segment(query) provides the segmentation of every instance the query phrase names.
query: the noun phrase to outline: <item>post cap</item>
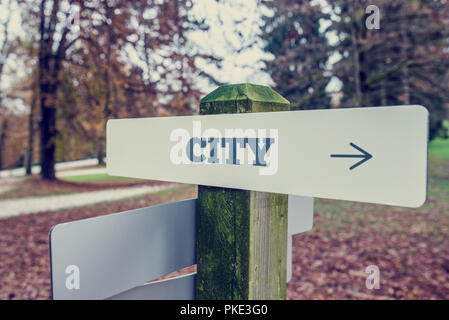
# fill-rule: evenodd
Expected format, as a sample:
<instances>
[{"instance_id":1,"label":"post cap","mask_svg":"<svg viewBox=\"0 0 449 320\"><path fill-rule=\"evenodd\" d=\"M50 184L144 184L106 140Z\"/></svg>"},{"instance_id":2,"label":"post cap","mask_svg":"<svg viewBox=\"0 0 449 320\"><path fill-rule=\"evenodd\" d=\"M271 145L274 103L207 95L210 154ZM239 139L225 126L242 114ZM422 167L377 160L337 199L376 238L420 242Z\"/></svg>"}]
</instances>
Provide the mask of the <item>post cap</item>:
<instances>
[{"instance_id":1,"label":"post cap","mask_svg":"<svg viewBox=\"0 0 449 320\"><path fill-rule=\"evenodd\" d=\"M267 86L265 86L247 83L240 84L236 84L224 85L219 87L201 99L200 103L223 101L249 100L255 102L266 102L280 104L285 104L290 105L290 102L283 97L278 93L271 88Z\"/></svg>"}]
</instances>

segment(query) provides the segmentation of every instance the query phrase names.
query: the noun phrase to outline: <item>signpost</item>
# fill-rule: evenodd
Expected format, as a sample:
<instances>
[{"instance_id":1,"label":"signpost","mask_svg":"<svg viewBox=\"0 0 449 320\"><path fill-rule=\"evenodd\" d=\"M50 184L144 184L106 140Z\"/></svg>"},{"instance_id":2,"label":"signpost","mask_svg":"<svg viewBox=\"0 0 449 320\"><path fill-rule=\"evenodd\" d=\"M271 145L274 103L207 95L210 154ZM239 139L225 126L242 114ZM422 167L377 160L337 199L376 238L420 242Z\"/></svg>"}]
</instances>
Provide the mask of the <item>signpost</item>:
<instances>
[{"instance_id":1,"label":"signpost","mask_svg":"<svg viewBox=\"0 0 449 320\"><path fill-rule=\"evenodd\" d=\"M59 225L51 231L52 282L54 298L113 299L139 298L162 299L285 299L285 283L291 276L292 234L310 230L313 222L313 197L366 202L419 208L425 201L427 188L427 152L428 112L423 106L406 106L300 111L289 111L289 102L268 87L246 84L221 86L201 100L199 116L109 120L107 127L107 168L110 175L198 184L198 200L189 200ZM145 282L197 262L198 273L147 284ZM84 279L67 289L67 274L72 272Z\"/></svg>"},{"instance_id":2,"label":"signpost","mask_svg":"<svg viewBox=\"0 0 449 320\"><path fill-rule=\"evenodd\" d=\"M195 299L196 273L149 283L147 282L196 263L196 213L197 199L180 201L60 224L51 229L50 236L52 295L54 299L172 299ZM291 279L291 235L312 229L313 216L313 198L294 196L289 196L289 237L287 273L287 279ZM70 282L78 282L77 287Z\"/></svg>"}]
</instances>

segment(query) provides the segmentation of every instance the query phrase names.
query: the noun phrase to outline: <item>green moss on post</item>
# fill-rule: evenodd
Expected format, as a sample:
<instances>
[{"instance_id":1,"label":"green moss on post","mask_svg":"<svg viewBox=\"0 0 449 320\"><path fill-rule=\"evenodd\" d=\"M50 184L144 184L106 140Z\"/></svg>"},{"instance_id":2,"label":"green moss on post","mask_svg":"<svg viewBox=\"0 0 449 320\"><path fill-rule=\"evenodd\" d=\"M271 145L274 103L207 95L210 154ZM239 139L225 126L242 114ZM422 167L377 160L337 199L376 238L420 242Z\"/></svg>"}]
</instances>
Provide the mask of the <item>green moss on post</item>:
<instances>
[{"instance_id":1,"label":"green moss on post","mask_svg":"<svg viewBox=\"0 0 449 320\"><path fill-rule=\"evenodd\" d=\"M286 299L286 267L288 195L234 189L203 186L199 185L198 190L198 239L197 262L197 299ZM250 84L222 85L200 101L200 114L285 111L290 109L290 103L269 87Z\"/></svg>"}]
</instances>

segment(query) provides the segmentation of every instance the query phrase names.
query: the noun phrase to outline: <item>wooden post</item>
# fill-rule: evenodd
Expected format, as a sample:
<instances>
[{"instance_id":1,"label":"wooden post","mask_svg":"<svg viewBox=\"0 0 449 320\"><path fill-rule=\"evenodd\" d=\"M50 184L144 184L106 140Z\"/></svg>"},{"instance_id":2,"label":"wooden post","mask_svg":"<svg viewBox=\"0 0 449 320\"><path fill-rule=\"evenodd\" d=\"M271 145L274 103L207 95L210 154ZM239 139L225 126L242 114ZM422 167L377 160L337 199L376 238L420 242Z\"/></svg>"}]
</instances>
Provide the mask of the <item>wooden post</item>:
<instances>
[{"instance_id":1,"label":"wooden post","mask_svg":"<svg viewBox=\"0 0 449 320\"><path fill-rule=\"evenodd\" d=\"M199 185L198 189L197 284L197 299L223 299L227 300L250 299L286 299L286 268L288 201L288 195L206 186ZM279 111L290 110L290 103L269 87L250 84L222 85L200 101L200 115L210 114Z\"/></svg>"}]
</instances>

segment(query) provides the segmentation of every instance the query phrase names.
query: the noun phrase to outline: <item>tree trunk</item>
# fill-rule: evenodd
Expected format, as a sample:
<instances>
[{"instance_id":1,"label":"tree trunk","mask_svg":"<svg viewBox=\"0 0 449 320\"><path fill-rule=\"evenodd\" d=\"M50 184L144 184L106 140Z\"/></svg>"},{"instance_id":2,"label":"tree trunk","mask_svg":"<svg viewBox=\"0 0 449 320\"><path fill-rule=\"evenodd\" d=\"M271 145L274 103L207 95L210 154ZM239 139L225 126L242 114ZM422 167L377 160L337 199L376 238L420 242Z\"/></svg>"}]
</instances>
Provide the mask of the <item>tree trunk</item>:
<instances>
[{"instance_id":1,"label":"tree trunk","mask_svg":"<svg viewBox=\"0 0 449 320\"><path fill-rule=\"evenodd\" d=\"M105 141L101 138L100 138L97 143L97 157L98 163L99 165L103 165L105 164L104 159L104 150L103 152L104 145L103 141Z\"/></svg>"},{"instance_id":2,"label":"tree trunk","mask_svg":"<svg viewBox=\"0 0 449 320\"><path fill-rule=\"evenodd\" d=\"M408 57L407 50L408 42L407 29L406 10L404 2L401 9L402 20L401 27L401 38L402 40L400 46L400 50L401 60L404 65L402 69L402 83L403 93L404 97L403 100L406 105L410 104L410 90L409 75L409 71L407 63Z\"/></svg>"},{"instance_id":3,"label":"tree trunk","mask_svg":"<svg viewBox=\"0 0 449 320\"><path fill-rule=\"evenodd\" d=\"M355 94L356 92L355 101L355 106L359 108L362 104L362 98L363 100L362 92L360 74L361 70L360 61L360 55L359 51L356 30L356 15L354 11L351 20L351 39L353 55L354 72L355 86Z\"/></svg>"},{"instance_id":4,"label":"tree trunk","mask_svg":"<svg viewBox=\"0 0 449 320\"><path fill-rule=\"evenodd\" d=\"M31 175L32 173L33 157L34 145L35 123L34 119L35 115L35 109L37 101L37 97L36 88L33 93L32 102L31 100L29 119L28 118L29 126L28 139L27 143L26 160L26 175Z\"/></svg>"},{"instance_id":5,"label":"tree trunk","mask_svg":"<svg viewBox=\"0 0 449 320\"><path fill-rule=\"evenodd\" d=\"M56 106L58 86L59 71L64 54L66 37L68 30L66 26L61 33L61 39L55 54L53 48L54 42L53 38L58 20L58 13L60 6L60 1L53 1L51 13L49 19L47 19L45 12L46 1L42 1L40 8L40 29L39 52L39 87L41 112L40 133L41 161L41 177L46 180L56 180L54 165L55 161L56 116ZM48 21L48 26L46 25L46 21Z\"/></svg>"},{"instance_id":6,"label":"tree trunk","mask_svg":"<svg viewBox=\"0 0 449 320\"><path fill-rule=\"evenodd\" d=\"M44 180L56 180L54 167L55 161L55 146L56 124L56 110L55 106L52 106L45 100L50 99L54 101L56 100L56 93L53 88L47 88L48 86L45 85L41 86L41 102L42 117L41 124L41 175Z\"/></svg>"},{"instance_id":7,"label":"tree trunk","mask_svg":"<svg viewBox=\"0 0 449 320\"><path fill-rule=\"evenodd\" d=\"M6 136L8 128L8 120L5 118L2 123L1 127L0 138L0 170L3 169L3 150L5 150L5 146Z\"/></svg>"},{"instance_id":8,"label":"tree trunk","mask_svg":"<svg viewBox=\"0 0 449 320\"><path fill-rule=\"evenodd\" d=\"M55 146L56 124L56 111L57 89L56 80L50 66L51 54L49 54L47 47L47 49L40 58L39 65L40 91L41 120L40 127L41 164L41 177L46 180L56 180L54 167L55 161Z\"/></svg>"}]
</instances>

